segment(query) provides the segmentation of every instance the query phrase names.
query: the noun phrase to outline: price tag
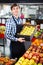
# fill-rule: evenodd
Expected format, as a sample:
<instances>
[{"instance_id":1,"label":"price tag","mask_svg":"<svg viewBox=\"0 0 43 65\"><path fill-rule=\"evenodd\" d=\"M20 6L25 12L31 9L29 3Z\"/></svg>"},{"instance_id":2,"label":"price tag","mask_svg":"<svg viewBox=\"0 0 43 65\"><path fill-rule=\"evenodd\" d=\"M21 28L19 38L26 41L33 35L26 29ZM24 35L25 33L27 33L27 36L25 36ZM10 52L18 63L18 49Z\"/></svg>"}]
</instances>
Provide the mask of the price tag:
<instances>
[{"instance_id":1,"label":"price tag","mask_svg":"<svg viewBox=\"0 0 43 65\"><path fill-rule=\"evenodd\" d=\"M35 25L35 21L33 20L31 20L31 24L34 25Z\"/></svg>"},{"instance_id":2,"label":"price tag","mask_svg":"<svg viewBox=\"0 0 43 65\"><path fill-rule=\"evenodd\" d=\"M5 24L5 19L2 19L2 24Z\"/></svg>"},{"instance_id":3,"label":"price tag","mask_svg":"<svg viewBox=\"0 0 43 65\"><path fill-rule=\"evenodd\" d=\"M40 29L43 29L43 24L40 24Z\"/></svg>"},{"instance_id":4,"label":"price tag","mask_svg":"<svg viewBox=\"0 0 43 65\"><path fill-rule=\"evenodd\" d=\"M27 23L26 22L26 19L23 19L23 24Z\"/></svg>"}]
</instances>

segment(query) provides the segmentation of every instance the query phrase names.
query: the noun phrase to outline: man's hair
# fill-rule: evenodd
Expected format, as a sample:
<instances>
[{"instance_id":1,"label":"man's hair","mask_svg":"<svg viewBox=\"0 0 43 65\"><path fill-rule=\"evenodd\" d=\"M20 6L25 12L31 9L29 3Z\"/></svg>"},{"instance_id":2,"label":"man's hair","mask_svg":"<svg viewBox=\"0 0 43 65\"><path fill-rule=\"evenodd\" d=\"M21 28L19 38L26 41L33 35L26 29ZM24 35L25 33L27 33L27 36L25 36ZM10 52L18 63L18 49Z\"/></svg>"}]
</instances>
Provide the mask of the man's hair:
<instances>
[{"instance_id":1,"label":"man's hair","mask_svg":"<svg viewBox=\"0 0 43 65\"><path fill-rule=\"evenodd\" d=\"M11 11L12 9L12 8L18 6L20 9L20 6L16 3L15 3L11 5Z\"/></svg>"}]
</instances>

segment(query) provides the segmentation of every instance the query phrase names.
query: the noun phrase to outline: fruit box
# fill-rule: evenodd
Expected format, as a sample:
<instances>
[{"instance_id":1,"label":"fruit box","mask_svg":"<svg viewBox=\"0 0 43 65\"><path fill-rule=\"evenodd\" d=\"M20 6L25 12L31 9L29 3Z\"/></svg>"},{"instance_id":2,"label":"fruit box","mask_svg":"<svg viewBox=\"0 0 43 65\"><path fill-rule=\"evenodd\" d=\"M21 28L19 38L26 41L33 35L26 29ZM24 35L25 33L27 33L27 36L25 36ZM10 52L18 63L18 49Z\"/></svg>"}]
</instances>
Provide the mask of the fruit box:
<instances>
[{"instance_id":1,"label":"fruit box","mask_svg":"<svg viewBox=\"0 0 43 65\"><path fill-rule=\"evenodd\" d=\"M36 29L36 26L33 26L33 25L24 25L21 31L17 34L17 37L22 37L22 38L25 38L26 41L29 41L32 40L33 37L36 30L35 29ZM34 29L34 30L33 29ZM33 31L32 30L33 30ZM23 32L23 33L22 33ZM31 34L30 34L31 33Z\"/></svg>"}]
</instances>

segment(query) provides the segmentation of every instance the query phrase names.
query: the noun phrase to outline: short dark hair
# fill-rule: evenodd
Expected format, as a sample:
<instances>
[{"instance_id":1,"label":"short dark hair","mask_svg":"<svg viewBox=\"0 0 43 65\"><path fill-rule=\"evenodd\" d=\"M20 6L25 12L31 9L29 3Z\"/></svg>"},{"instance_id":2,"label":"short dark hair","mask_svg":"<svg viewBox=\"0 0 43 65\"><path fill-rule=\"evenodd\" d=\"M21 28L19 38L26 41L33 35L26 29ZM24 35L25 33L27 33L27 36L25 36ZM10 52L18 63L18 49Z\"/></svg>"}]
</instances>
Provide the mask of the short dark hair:
<instances>
[{"instance_id":1,"label":"short dark hair","mask_svg":"<svg viewBox=\"0 0 43 65\"><path fill-rule=\"evenodd\" d=\"M19 6L20 9L20 6L16 3L15 3L11 5L11 11L13 7Z\"/></svg>"}]
</instances>

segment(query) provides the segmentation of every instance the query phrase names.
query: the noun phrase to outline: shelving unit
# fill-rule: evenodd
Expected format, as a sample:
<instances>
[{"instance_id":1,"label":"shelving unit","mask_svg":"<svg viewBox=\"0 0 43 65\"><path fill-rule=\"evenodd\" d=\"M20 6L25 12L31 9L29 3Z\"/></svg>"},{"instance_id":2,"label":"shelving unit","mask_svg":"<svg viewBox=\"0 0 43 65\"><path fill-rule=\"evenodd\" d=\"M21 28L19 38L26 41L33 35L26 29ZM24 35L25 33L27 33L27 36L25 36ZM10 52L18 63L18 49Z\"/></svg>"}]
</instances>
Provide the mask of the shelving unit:
<instances>
[{"instance_id":1,"label":"shelving unit","mask_svg":"<svg viewBox=\"0 0 43 65\"><path fill-rule=\"evenodd\" d=\"M1 47L3 47L3 53L5 56L5 38L0 38L1 39L2 39L3 44L0 44Z\"/></svg>"},{"instance_id":2,"label":"shelving unit","mask_svg":"<svg viewBox=\"0 0 43 65\"><path fill-rule=\"evenodd\" d=\"M3 47L3 53L5 56L5 38L3 33L0 33L0 41L3 41L0 43L0 47ZM0 26L5 26L5 24L1 24L3 23L1 21Z\"/></svg>"}]
</instances>

